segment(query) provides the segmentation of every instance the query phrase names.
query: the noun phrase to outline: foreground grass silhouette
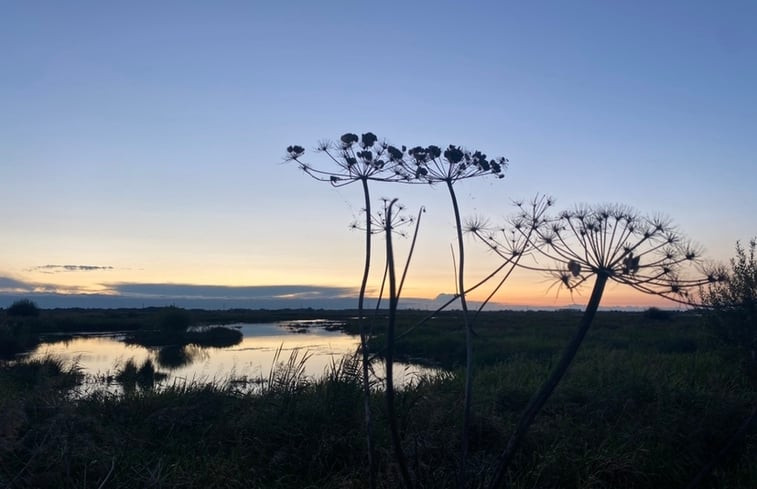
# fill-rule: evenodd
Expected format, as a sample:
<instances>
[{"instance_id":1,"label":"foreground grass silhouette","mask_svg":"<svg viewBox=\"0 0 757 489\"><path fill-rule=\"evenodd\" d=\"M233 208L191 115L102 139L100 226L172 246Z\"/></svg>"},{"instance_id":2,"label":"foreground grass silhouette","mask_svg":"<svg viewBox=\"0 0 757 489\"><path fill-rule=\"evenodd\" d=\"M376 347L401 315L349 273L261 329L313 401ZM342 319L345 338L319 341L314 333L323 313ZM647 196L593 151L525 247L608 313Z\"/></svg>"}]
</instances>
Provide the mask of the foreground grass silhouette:
<instances>
[{"instance_id":1,"label":"foreground grass silhouette","mask_svg":"<svg viewBox=\"0 0 757 489\"><path fill-rule=\"evenodd\" d=\"M337 364L320 381L283 371L258 394L243 393L230 385L178 385L155 391L137 391L121 397L96 393L77 399L67 394L77 375L56 362L44 361L28 364L3 364L0 377L0 487L26 487L107 487L367 487L360 370ZM696 314L676 313L656 321L641 313L600 312L571 370L534 424L509 473L511 487L621 487L628 488L683 487L737 426L757 399L741 373L730 349L716 342ZM487 482L475 478L476 468L488 466L510 433L522 409L545 376L573 328L578 310L551 313L525 312L483 313L478 322L475 415L471 421L471 485ZM457 447L463 404L459 394L465 375L461 368L397 392L396 406L405 450L422 487L454 488L458 454ZM452 311L407 335L398 345L400 354L456 368L465 364L464 330ZM701 487L757 488L757 433L752 429ZM379 487L398 487L399 481L384 422L376 431ZM383 396L377 392L370 399L376 416L384 417ZM401 312L398 329L414 324L419 313Z\"/></svg>"}]
</instances>

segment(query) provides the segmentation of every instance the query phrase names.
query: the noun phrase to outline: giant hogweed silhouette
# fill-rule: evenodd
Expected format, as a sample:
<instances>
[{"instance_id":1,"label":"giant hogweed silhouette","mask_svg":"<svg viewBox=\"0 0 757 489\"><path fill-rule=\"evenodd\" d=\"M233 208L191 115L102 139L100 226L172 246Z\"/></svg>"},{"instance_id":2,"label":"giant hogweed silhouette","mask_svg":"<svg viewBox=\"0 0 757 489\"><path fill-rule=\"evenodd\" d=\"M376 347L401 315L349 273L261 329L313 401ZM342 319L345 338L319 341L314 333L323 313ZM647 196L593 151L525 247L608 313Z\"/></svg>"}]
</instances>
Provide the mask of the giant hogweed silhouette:
<instances>
[{"instance_id":1,"label":"giant hogweed silhouette","mask_svg":"<svg viewBox=\"0 0 757 489\"><path fill-rule=\"evenodd\" d=\"M316 180L326 182L335 187L342 187L359 181L363 191L365 210L365 259L358 299L358 315L362 360L362 373L366 434L370 472L370 487L376 488L376 468L375 451L372 436L372 419L370 407L370 382L368 341L364 305L365 296L372 254L371 244L374 224L372 220L369 181L391 182L406 179L403 168L394 156L399 150L379 141L377 136L370 131L359 136L353 133L344 133L337 143L326 141L319 143L317 153L325 155L329 165L324 167L316 167L304 161L305 148L296 144L288 147L286 160L297 162L301 170Z\"/></svg>"},{"instance_id":2,"label":"giant hogweed silhouette","mask_svg":"<svg viewBox=\"0 0 757 489\"><path fill-rule=\"evenodd\" d=\"M409 220L400 215L402 208L398 208L396 214L394 209L397 199L393 199L389 201L384 200L383 211L378 214L378 221L384 228L386 251L386 275L388 279L389 310L387 326L385 358L385 371L386 375L385 392L387 415L395 458L405 487L409 489L415 486L402 446L395 407L395 397L393 371L395 335L397 309L401 290L405 275L404 272L399 285L397 280L395 262L393 239L392 235L396 232L401 233L398 228L407 224ZM412 256L415 241L414 237L405 268L405 272Z\"/></svg>"},{"instance_id":3,"label":"giant hogweed silhouette","mask_svg":"<svg viewBox=\"0 0 757 489\"><path fill-rule=\"evenodd\" d=\"M519 263L524 268L546 272L554 278L557 285L572 292L584 286L593 279L591 294L578 328L545 382L529 402L505 448L498 458L490 487L495 488L501 485L512 458L534 419L553 392L570 365L593 320L608 282L613 282L630 287L641 292L658 296L683 304L693 304L692 292L704 285L723 281L724 275L718 270L706 270L701 264L699 251L682 238L668 221L659 217L642 217L629 207L618 205L600 205L596 206L581 206L552 217L537 216L525 209L510 225L515 235L527 236L533 250L530 260ZM477 232L477 236L493 250L506 249L507 245L494 235Z\"/></svg>"},{"instance_id":4,"label":"giant hogweed silhouette","mask_svg":"<svg viewBox=\"0 0 757 489\"><path fill-rule=\"evenodd\" d=\"M417 146L407 149L407 155L395 154L395 158L403 162L405 170L405 178L412 177L412 181L433 184L442 184L446 186L452 204L456 227L458 252L457 261L457 288L461 306L466 337L466 355L464 405L459 486L464 486L467 461L469 432L472 398L473 352L473 331L467 303L465 281L465 251L463 237L463 228L459 205L454 186L456 182L486 175L491 175L503 179L508 160L503 157L488 159L486 154L479 151L467 151L458 146L450 145L444 150L437 146L432 145L427 147Z\"/></svg>"},{"instance_id":5,"label":"giant hogweed silhouette","mask_svg":"<svg viewBox=\"0 0 757 489\"><path fill-rule=\"evenodd\" d=\"M325 142L319 145L318 152L326 155L331 164L328 168L315 167L303 160L305 149L300 146L287 147L288 159L297 162L302 170L314 179L330 183L334 188L360 181L362 186L365 202L365 220L352 226L364 230L366 238L364 271L358 303L361 329L361 349L363 353L363 375L366 404L366 425L368 429L369 461L371 465L371 486L375 485L375 460L370 432L370 416L368 398L370 391L368 380L370 358L367 345L368 333L365 326L364 301L371 256L371 235L375 233L380 224L387 224L380 215L377 219L371 215L369 181L413 183L444 184L449 194L456 224L457 244L456 282L457 290L456 297L460 299L466 335L466 357L464 407L459 479L458 483L462 487L465 483L472 398L473 351L472 346L472 323L466 298L465 273L465 251L460 208L454 185L459 181L488 175L503 178L508 161L505 157L490 159L482 152L465 150L452 144L443 150L437 146L396 147L380 142L374 134L368 132L359 137L355 134L348 133L343 135L338 143ZM492 278L507 266L513 266L524 255L516 254L472 288L478 287ZM384 201L384 220L392 215L392 204L388 201ZM510 268L496 287L496 292L510 274ZM402 471L407 486L411 482L406 471ZM519 237L523 245L532 245L525 237ZM404 273L398 290L394 291L398 297L404 279ZM539 208L542 214L547 206L542 207L540 202ZM385 274L389 273L388 263ZM485 302L491 298L493 291Z\"/></svg>"}]
</instances>

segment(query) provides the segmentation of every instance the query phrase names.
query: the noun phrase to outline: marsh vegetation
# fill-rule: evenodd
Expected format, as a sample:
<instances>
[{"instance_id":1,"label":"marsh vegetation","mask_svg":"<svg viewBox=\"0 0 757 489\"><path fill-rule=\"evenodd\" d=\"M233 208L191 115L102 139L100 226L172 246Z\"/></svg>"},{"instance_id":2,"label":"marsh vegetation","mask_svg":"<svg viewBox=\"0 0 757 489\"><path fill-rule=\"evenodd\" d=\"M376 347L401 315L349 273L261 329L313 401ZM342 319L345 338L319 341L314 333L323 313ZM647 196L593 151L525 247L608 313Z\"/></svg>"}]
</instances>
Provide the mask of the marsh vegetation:
<instances>
[{"instance_id":1,"label":"marsh vegetation","mask_svg":"<svg viewBox=\"0 0 757 489\"><path fill-rule=\"evenodd\" d=\"M69 394L82 378L75 365L48 359L4 363L0 375L0 482L6 487L94 487L171 487L366 487L367 481L361 370L357 361L335 361L319 379L301 374L301 358L282 356L262 388L253 393L224 382L171 384L161 389L132 389L118 395L101 391L73 399ZM572 366L533 425L510 467L506 481L510 487L625 487L629 488L684 487L732 435L757 403L757 393L743 372L737 347L721 340L700 312L670 312L663 318L651 318L643 312L599 312ZM481 485L530 398L554 365L582 312L578 311L526 312L482 312L477 320L475 393L470 431L470 487ZM462 421L466 355L460 311L440 312L430 324L415 328L397 344L397 355L445 367L445 373L424 377L396 392L395 407L403 445L419 487L454 488L459 462L456 448ZM750 427L702 484L706 488L752 488L757 480L757 433ZM370 398L375 425L377 483L381 488L401 485L391 446L381 385L374 383ZM400 333L412 328L426 312L399 311L396 326ZM384 336L379 328L374 338L373 351L381 351Z\"/></svg>"}]
</instances>

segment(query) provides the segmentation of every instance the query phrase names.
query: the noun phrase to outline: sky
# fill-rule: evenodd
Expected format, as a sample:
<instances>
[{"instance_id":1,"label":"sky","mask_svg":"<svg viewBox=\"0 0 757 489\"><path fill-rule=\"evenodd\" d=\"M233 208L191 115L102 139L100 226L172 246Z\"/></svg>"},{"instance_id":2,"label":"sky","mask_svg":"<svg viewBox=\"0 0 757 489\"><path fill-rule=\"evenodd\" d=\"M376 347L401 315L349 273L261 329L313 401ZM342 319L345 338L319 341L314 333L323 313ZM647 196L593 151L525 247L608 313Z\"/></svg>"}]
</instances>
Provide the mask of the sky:
<instances>
[{"instance_id":1,"label":"sky","mask_svg":"<svg viewBox=\"0 0 757 489\"><path fill-rule=\"evenodd\" d=\"M91 306L120 298L146 304L203 298L207 306L343 304L353 298L362 272L362 234L348 229L363 208L358 186L335 189L311 179L284 159L286 145L300 144L309 150L304 158L315 165L328 164L311 150L322 140L369 131L395 145L459 145L510 159L505 179L475 179L457 185L463 216L481 216L496 224L513 212L512 201L544 194L554 196L559 210L583 203L623 203L643 214L668 216L711 260L728 261L736 244L757 236L757 166L757 62L757 5L753 2L336 2L114 2L0 1L0 294L45 299L65 294L65 304ZM451 246L455 241L452 211L443 187L375 186L374 197L400 198L410 214L425 206L416 252L403 293L413 305L455 292ZM552 307L585 302L589 294L558 292L543 275L520 273L494 299L501 304ZM468 238L468 281L474 281L498 265L494 257ZM659 304L655 299L612 287L604 300L610 306ZM369 289L374 295L381 275L375 272ZM376 255L373 270L383 269L382 255Z\"/></svg>"}]
</instances>

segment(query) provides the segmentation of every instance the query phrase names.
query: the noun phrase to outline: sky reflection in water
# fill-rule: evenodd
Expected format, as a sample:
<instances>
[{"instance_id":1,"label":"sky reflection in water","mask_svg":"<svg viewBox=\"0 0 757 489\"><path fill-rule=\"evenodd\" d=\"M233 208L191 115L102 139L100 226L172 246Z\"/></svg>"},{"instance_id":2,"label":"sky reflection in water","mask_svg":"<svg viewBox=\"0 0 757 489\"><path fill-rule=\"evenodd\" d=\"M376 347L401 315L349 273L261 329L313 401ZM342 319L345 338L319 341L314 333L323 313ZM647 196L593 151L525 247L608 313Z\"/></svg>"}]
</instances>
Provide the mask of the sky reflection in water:
<instances>
[{"instance_id":1,"label":"sky reflection in water","mask_svg":"<svg viewBox=\"0 0 757 489\"><path fill-rule=\"evenodd\" d=\"M158 370L169 374L162 384L217 381L222 382L231 379L245 378L249 380L267 379L277 351L281 347L279 362L286 362L294 351L301 357L307 352L309 358L306 364L305 373L309 378L320 378L334 362L338 362L344 355L354 353L359 343L359 336L351 336L336 330L330 331L320 326L297 328L287 327L278 323L245 324L227 325L239 329L244 337L239 344L227 348L201 347L193 345L158 348L151 348L125 343L122 335L80 335L66 341L42 344L30 354L31 359L51 355L69 361L75 361L89 379L113 377L130 358L138 365L151 358ZM433 369L397 363L395 367L396 384L403 385L416 379L419 374L432 373ZM376 374L383 377L383 364L376 366ZM297 326L297 323L289 322L285 324Z\"/></svg>"}]
</instances>

